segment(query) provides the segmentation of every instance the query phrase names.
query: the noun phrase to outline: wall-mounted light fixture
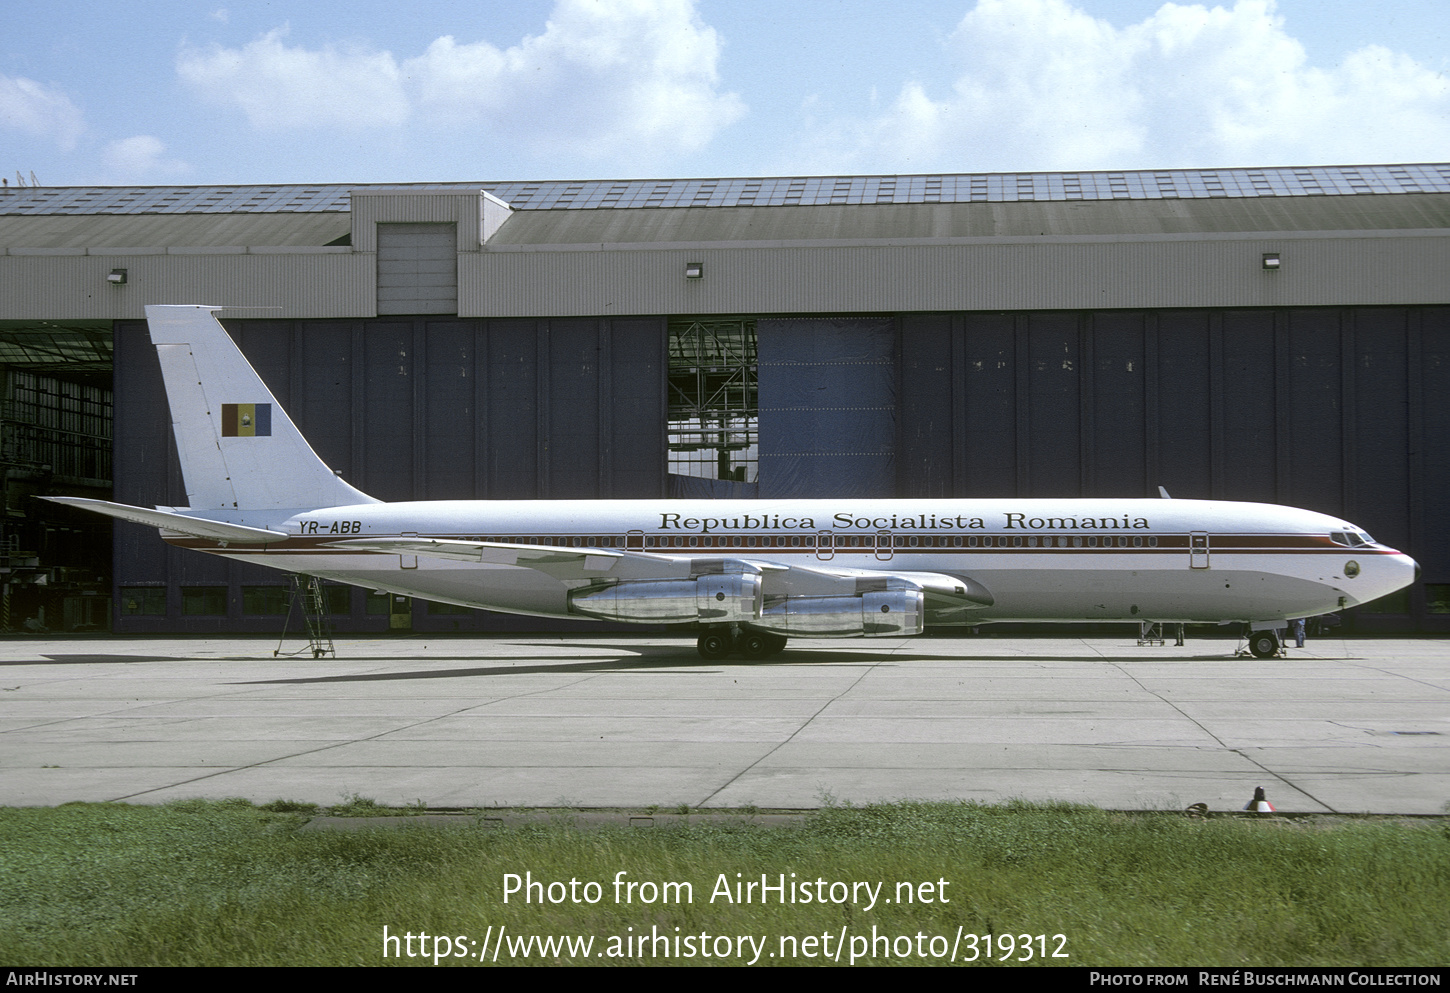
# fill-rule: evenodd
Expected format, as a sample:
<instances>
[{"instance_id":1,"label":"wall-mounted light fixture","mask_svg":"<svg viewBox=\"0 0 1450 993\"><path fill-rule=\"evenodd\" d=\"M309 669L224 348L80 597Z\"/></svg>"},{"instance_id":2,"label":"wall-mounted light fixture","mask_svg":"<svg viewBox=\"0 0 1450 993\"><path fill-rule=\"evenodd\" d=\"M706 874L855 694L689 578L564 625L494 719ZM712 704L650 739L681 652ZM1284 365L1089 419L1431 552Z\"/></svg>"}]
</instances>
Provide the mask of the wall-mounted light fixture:
<instances>
[{"instance_id":1,"label":"wall-mounted light fixture","mask_svg":"<svg viewBox=\"0 0 1450 993\"><path fill-rule=\"evenodd\" d=\"M685 268L685 277L688 279L699 279L703 277L703 262L687 262Z\"/></svg>"},{"instance_id":2,"label":"wall-mounted light fixture","mask_svg":"<svg viewBox=\"0 0 1450 993\"><path fill-rule=\"evenodd\" d=\"M116 268L111 271L106 278L108 282L117 285L127 284L127 270L123 268Z\"/></svg>"},{"instance_id":3,"label":"wall-mounted light fixture","mask_svg":"<svg viewBox=\"0 0 1450 993\"><path fill-rule=\"evenodd\" d=\"M1279 269L1281 264L1280 255L1278 252L1268 252L1262 254L1262 267L1264 270L1275 271Z\"/></svg>"}]
</instances>

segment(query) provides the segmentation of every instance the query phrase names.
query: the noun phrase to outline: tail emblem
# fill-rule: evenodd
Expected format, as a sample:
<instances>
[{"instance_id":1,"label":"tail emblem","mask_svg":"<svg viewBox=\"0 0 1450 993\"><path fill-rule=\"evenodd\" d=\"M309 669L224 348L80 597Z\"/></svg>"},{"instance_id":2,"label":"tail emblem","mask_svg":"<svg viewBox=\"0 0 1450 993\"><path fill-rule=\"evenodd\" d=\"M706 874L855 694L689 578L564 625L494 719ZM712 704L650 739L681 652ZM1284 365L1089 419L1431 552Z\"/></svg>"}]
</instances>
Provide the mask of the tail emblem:
<instances>
[{"instance_id":1,"label":"tail emblem","mask_svg":"<svg viewBox=\"0 0 1450 993\"><path fill-rule=\"evenodd\" d=\"M224 437L271 436L271 403L252 403L250 404L222 404L222 433Z\"/></svg>"}]
</instances>

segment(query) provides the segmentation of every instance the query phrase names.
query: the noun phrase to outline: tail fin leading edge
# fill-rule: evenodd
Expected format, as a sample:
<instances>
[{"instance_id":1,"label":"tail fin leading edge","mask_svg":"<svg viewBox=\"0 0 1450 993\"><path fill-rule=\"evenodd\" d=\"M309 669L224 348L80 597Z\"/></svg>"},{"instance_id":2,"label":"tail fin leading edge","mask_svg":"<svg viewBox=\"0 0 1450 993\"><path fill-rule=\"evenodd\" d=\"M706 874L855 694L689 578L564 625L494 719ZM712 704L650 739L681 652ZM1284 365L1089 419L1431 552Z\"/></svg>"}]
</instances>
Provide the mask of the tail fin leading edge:
<instances>
[{"instance_id":1,"label":"tail fin leading edge","mask_svg":"<svg viewBox=\"0 0 1450 993\"><path fill-rule=\"evenodd\" d=\"M152 305L145 308L150 335L160 360L185 487L191 511L317 508L380 502L344 482L319 458L212 313L221 308L200 305Z\"/></svg>"}]
</instances>

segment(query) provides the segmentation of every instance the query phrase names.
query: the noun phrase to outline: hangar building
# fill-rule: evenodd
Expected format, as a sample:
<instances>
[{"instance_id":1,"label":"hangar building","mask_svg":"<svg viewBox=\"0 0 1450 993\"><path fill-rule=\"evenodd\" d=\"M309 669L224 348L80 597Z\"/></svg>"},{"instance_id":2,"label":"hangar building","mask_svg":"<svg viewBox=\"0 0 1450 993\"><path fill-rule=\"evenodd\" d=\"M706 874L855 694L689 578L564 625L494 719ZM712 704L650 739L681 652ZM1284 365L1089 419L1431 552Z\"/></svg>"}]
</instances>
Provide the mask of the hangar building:
<instances>
[{"instance_id":1,"label":"hangar building","mask_svg":"<svg viewBox=\"0 0 1450 993\"><path fill-rule=\"evenodd\" d=\"M0 318L3 630L277 631L287 602L284 576L164 547L150 530L31 500L42 492L100 496L131 504L185 504L159 372L142 320L145 303L210 303L324 459L353 484L383 499L734 496L1133 497L1158 495L1278 502L1343 515L1419 559L1424 581L1349 618L1358 630L1444 631L1450 622L1450 261L1450 163L1379 166L1106 172L450 184L0 189ZM337 630L518 630L541 623L333 588L327 601Z\"/></svg>"}]
</instances>

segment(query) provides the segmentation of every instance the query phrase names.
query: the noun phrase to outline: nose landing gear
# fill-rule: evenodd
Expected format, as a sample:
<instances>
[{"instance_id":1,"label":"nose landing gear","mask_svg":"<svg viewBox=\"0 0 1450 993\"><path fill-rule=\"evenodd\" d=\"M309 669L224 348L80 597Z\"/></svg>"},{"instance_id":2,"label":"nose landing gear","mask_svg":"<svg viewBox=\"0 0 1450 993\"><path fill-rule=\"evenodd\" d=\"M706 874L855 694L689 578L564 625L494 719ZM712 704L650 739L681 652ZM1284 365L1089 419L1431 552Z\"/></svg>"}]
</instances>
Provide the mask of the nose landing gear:
<instances>
[{"instance_id":1,"label":"nose landing gear","mask_svg":"<svg viewBox=\"0 0 1450 993\"><path fill-rule=\"evenodd\" d=\"M1248 650L1255 657L1261 659L1268 659L1280 656L1282 653L1280 641L1277 632L1273 630L1250 631L1248 639Z\"/></svg>"}]
</instances>

